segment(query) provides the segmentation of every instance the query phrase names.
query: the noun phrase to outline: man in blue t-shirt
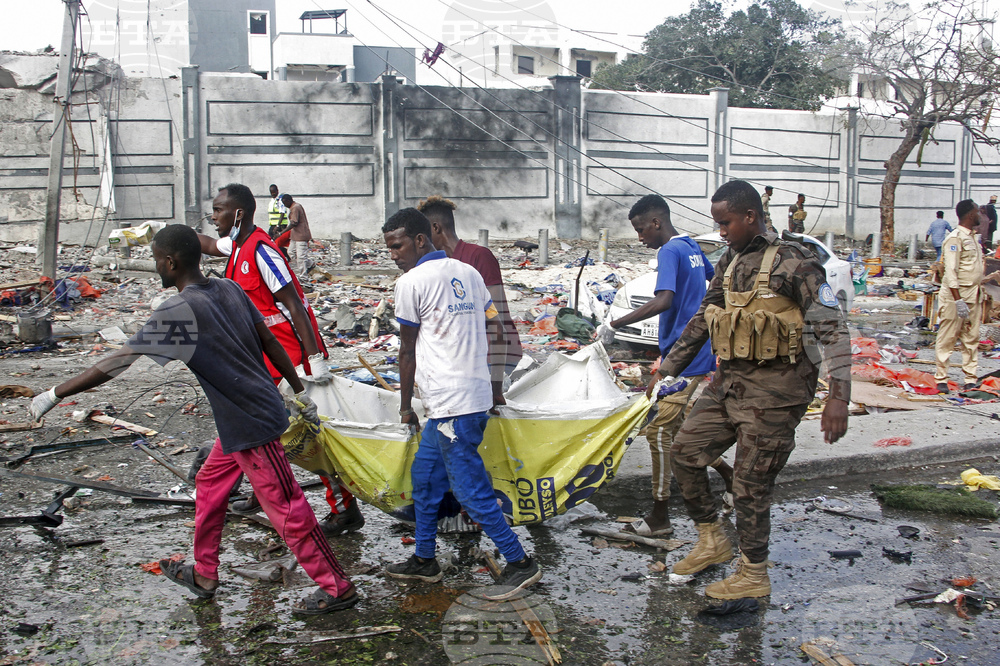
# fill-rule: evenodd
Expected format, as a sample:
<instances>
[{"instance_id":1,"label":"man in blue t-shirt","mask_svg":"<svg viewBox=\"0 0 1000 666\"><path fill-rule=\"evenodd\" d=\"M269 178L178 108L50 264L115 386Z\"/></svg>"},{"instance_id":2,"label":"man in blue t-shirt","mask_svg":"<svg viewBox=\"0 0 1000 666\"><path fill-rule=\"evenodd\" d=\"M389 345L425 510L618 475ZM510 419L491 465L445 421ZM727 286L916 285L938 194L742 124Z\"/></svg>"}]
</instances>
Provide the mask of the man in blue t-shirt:
<instances>
[{"instance_id":1,"label":"man in blue t-shirt","mask_svg":"<svg viewBox=\"0 0 1000 666\"><path fill-rule=\"evenodd\" d=\"M945 236L953 230L949 223L945 220L943 211L937 211L935 220L930 225L925 237L925 241L930 240L935 248L937 261L941 260L942 247Z\"/></svg>"},{"instance_id":2,"label":"man in blue t-shirt","mask_svg":"<svg viewBox=\"0 0 1000 666\"><path fill-rule=\"evenodd\" d=\"M666 356L700 306L706 292L707 282L714 276L714 270L696 242L686 235L679 234L671 223L669 206L661 196L650 194L641 198L629 211L629 219L641 242L649 248L657 249L657 279L653 298L627 315L602 325L596 334L607 343L614 339L614 329L639 322L659 313L659 346L662 358ZM715 369L715 358L707 341L701 351L674 385L662 388L657 401L657 412L645 430L652 458L652 477L653 509L647 517L626 526L625 531L645 536L664 536L673 532L668 513L671 474L669 460L671 444L689 409L692 397L705 377ZM727 490L731 492L732 468L720 458L711 464L725 479Z\"/></svg>"}]
</instances>

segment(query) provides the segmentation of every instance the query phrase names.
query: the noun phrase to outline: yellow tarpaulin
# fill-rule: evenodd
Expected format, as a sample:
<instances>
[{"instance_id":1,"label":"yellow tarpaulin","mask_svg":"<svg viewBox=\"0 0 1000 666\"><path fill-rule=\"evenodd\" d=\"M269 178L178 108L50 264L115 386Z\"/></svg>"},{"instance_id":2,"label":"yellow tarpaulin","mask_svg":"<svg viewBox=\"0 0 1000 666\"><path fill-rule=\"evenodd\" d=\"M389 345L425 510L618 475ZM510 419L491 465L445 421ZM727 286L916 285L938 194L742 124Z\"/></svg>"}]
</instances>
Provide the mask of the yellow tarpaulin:
<instances>
[{"instance_id":1,"label":"yellow tarpaulin","mask_svg":"<svg viewBox=\"0 0 1000 666\"><path fill-rule=\"evenodd\" d=\"M602 346L594 344L569 357L558 353L514 384L506 395L508 404L490 419L479 451L505 513L515 525L536 523L561 513L585 500L615 474L627 445L644 419L650 406L644 395L628 395L617 384ZM292 427L282 438L290 462L312 471L336 472L351 492L388 513L413 502L409 471L420 437L398 423L398 394L336 377L331 384L307 388L326 419L317 437L300 425Z\"/></svg>"}]
</instances>

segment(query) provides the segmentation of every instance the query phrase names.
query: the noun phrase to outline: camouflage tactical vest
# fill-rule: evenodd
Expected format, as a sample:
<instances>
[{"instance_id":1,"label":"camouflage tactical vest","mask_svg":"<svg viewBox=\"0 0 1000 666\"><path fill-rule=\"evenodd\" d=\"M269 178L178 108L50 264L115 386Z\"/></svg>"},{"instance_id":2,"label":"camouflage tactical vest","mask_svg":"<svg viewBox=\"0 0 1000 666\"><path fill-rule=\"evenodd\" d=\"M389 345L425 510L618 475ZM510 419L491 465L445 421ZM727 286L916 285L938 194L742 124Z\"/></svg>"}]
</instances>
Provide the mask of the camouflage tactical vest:
<instances>
[{"instance_id":1,"label":"camouflage tactical vest","mask_svg":"<svg viewBox=\"0 0 1000 666\"><path fill-rule=\"evenodd\" d=\"M751 360L762 362L778 359L792 364L802 350L803 314L795 301L772 291L769 286L770 273L779 245L770 245L765 251L753 290L742 292L730 291L732 275L736 259L730 263L724 277L725 309L715 305L707 306L704 315L708 327L714 353L724 360Z\"/></svg>"}]
</instances>

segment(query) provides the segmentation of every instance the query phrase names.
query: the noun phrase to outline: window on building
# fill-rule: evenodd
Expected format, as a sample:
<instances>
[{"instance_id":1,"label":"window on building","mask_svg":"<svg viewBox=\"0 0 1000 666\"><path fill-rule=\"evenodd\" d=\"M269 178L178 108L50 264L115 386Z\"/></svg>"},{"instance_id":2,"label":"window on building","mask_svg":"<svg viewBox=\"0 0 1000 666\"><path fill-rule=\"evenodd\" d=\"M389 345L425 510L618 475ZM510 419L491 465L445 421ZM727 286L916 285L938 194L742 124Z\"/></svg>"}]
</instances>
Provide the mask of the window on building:
<instances>
[{"instance_id":1,"label":"window on building","mask_svg":"<svg viewBox=\"0 0 1000 666\"><path fill-rule=\"evenodd\" d=\"M531 56L519 56L517 58L517 74L523 74L532 75L535 73L534 64L534 58Z\"/></svg>"},{"instance_id":2,"label":"window on building","mask_svg":"<svg viewBox=\"0 0 1000 666\"><path fill-rule=\"evenodd\" d=\"M582 60L578 59L576 62L576 73L580 76L588 78L592 76L592 60Z\"/></svg>"},{"instance_id":3,"label":"window on building","mask_svg":"<svg viewBox=\"0 0 1000 666\"><path fill-rule=\"evenodd\" d=\"M267 35L267 13L256 12L252 12L249 14L250 34L259 35Z\"/></svg>"}]
</instances>

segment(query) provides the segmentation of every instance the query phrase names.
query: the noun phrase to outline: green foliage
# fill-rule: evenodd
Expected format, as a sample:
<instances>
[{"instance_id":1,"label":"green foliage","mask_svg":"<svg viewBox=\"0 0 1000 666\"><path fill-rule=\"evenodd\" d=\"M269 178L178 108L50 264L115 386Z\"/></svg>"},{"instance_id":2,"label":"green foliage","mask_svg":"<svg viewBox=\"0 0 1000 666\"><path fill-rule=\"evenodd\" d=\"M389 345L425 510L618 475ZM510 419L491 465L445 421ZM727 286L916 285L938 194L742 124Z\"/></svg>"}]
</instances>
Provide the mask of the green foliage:
<instances>
[{"instance_id":1,"label":"green foliage","mask_svg":"<svg viewBox=\"0 0 1000 666\"><path fill-rule=\"evenodd\" d=\"M835 57L843 37L838 20L823 19L820 14L803 8L793 0L756 0L744 10L731 11L720 2L698 0L687 14L669 18L646 35L643 54L631 56L617 65L599 67L593 77L592 88L639 91L703 94L713 87L728 87L730 106L796 109L818 109L823 97L832 96L845 81L840 61Z\"/></svg>"},{"instance_id":2,"label":"green foliage","mask_svg":"<svg viewBox=\"0 0 1000 666\"><path fill-rule=\"evenodd\" d=\"M876 497L888 507L907 510L916 510L960 516L993 519L997 519L997 508L992 504L975 496L964 488L958 486L951 488L939 488L935 486L922 484L904 485L875 485L871 487Z\"/></svg>"}]
</instances>

